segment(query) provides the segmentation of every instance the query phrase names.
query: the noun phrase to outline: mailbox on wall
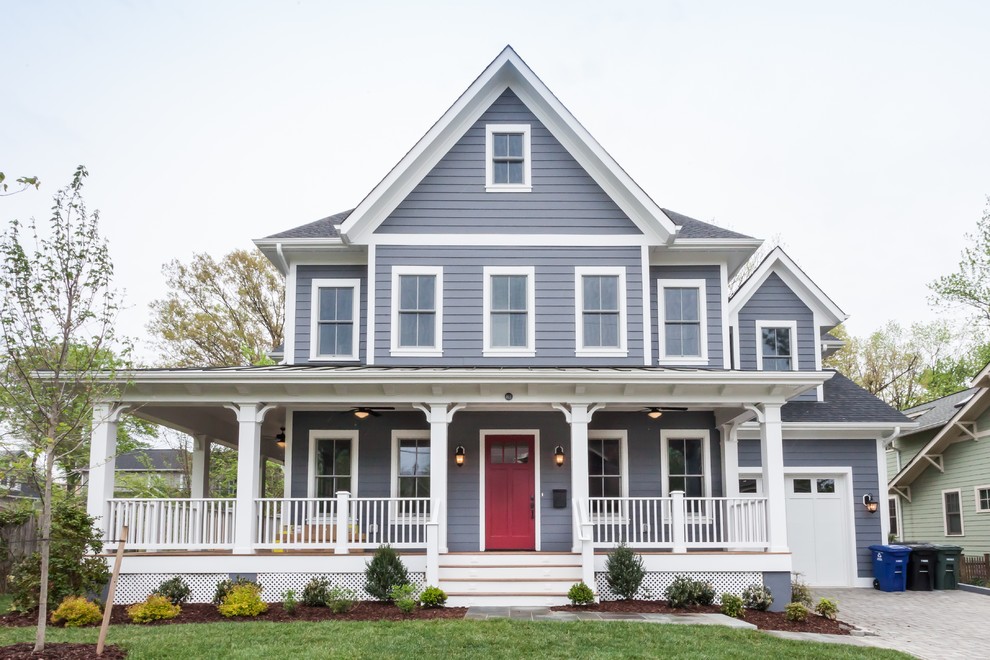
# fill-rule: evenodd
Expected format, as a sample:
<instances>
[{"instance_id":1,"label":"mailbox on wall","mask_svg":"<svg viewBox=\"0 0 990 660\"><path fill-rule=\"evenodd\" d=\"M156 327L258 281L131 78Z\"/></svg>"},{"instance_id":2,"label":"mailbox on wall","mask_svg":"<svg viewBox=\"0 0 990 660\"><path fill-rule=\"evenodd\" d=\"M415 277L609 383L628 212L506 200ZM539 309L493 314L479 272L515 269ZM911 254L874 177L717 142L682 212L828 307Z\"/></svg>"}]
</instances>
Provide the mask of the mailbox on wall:
<instances>
[{"instance_id":1,"label":"mailbox on wall","mask_svg":"<svg viewBox=\"0 0 990 660\"><path fill-rule=\"evenodd\" d=\"M558 509L567 508L567 489L552 489L552 498L553 508Z\"/></svg>"}]
</instances>

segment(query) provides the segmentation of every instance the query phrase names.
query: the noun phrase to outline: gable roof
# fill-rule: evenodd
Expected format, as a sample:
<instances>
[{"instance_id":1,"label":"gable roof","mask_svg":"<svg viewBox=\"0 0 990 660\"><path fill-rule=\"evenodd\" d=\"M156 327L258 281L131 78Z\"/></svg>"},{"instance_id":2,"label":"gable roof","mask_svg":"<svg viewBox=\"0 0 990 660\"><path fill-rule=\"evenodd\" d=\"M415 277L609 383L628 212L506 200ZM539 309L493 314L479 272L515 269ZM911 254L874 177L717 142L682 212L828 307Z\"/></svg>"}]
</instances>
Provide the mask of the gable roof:
<instances>
[{"instance_id":1,"label":"gable roof","mask_svg":"<svg viewBox=\"0 0 990 660\"><path fill-rule=\"evenodd\" d=\"M729 230L710 223L704 222L670 210L663 207L664 214L679 228L677 238L703 238L726 239L752 239L752 237Z\"/></svg>"},{"instance_id":2,"label":"gable roof","mask_svg":"<svg viewBox=\"0 0 990 660\"><path fill-rule=\"evenodd\" d=\"M354 210L350 209L315 221L268 236L266 239L279 239L336 238L340 237L339 227Z\"/></svg>"},{"instance_id":3,"label":"gable roof","mask_svg":"<svg viewBox=\"0 0 990 660\"><path fill-rule=\"evenodd\" d=\"M486 109L507 89L511 89L651 242L669 245L677 232L677 226L629 176L560 102L510 46L506 47L419 141L353 211L340 227L340 233L346 242L365 243L373 231L439 161Z\"/></svg>"},{"instance_id":4,"label":"gable roof","mask_svg":"<svg viewBox=\"0 0 990 660\"><path fill-rule=\"evenodd\" d=\"M787 285L816 315L821 325L830 326L838 325L848 317L789 256L779 245L771 251L729 299L729 311L731 315L737 315L740 309L768 278L772 274L777 274Z\"/></svg>"},{"instance_id":5,"label":"gable roof","mask_svg":"<svg viewBox=\"0 0 990 660\"><path fill-rule=\"evenodd\" d=\"M840 373L827 369L823 371L835 373L832 377L823 384L823 401L790 401L780 408L782 421L792 423L850 423L854 422L877 423L888 423L898 425L910 425L912 420Z\"/></svg>"},{"instance_id":6,"label":"gable roof","mask_svg":"<svg viewBox=\"0 0 990 660\"><path fill-rule=\"evenodd\" d=\"M966 402L977 392L979 388L969 388L911 408L905 409L903 413L918 423L918 427L905 432L901 435L907 435L930 429L934 427L943 425L951 419Z\"/></svg>"}]
</instances>

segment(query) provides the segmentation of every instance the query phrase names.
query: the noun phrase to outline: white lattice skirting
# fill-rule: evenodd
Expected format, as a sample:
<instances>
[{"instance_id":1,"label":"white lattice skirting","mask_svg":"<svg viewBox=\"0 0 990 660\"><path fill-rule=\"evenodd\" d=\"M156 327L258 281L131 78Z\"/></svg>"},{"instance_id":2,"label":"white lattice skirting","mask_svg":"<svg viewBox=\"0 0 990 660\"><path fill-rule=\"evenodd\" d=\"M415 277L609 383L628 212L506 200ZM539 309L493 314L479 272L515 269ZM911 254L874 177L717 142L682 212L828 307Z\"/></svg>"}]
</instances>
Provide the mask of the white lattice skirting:
<instances>
[{"instance_id":1,"label":"white lattice skirting","mask_svg":"<svg viewBox=\"0 0 990 660\"><path fill-rule=\"evenodd\" d=\"M754 584L763 585L762 573L754 572L647 572L644 578L642 586L641 597L653 600L660 600L665 599L665 592L676 576L682 575L694 580L698 580L711 583L716 593L716 603L720 604L721 594L726 593L737 595L741 595L746 588ZM595 576L598 590L601 600L616 600L620 599L609 588L606 580L607 572L597 572Z\"/></svg>"},{"instance_id":2,"label":"white lattice skirting","mask_svg":"<svg viewBox=\"0 0 990 660\"><path fill-rule=\"evenodd\" d=\"M187 574L163 573L136 573L119 575L115 600L119 604L129 604L143 601L149 595L165 580L180 575L189 585L192 591L189 602L194 603L211 603L217 586L219 582L230 577L228 573L209 573ZM266 602L280 602L285 591L292 588L299 595L307 583L315 577L327 577L331 584L351 589L356 592L358 599L371 599L364 589L365 577L363 573L258 573L256 580L263 588L262 597ZM425 587L425 573L409 572L410 582L419 588Z\"/></svg>"}]
</instances>

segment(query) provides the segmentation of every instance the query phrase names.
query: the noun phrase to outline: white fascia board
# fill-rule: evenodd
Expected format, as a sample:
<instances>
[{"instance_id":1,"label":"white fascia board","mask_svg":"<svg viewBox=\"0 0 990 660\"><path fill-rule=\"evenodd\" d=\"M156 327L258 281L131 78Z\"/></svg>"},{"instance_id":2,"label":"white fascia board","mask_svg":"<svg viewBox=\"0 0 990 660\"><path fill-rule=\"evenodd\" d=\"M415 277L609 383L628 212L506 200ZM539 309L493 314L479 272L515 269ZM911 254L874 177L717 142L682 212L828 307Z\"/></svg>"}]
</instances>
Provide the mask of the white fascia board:
<instances>
[{"instance_id":1,"label":"white fascia board","mask_svg":"<svg viewBox=\"0 0 990 660\"><path fill-rule=\"evenodd\" d=\"M377 227L454 145L470 127L507 88L512 89L554 136L586 170L647 237L660 245L671 242L678 229L653 200L626 174L510 47L506 47L447 111L354 210L339 229L346 242L365 243Z\"/></svg>"},{"instance_id":2,"label":"white fascia board","mask_svg":"<svg viewBox=\"0 0 990 660\"><path fill-rule=\"evenodd\" d=\"M990 362L969 382L969 387L985 387L990 386Z\"/></svg>"},{"instance_id":3,"label":"white fascia board","mask_svg":"<svg viewBox=\"0 0 990 660\"><path fill-rule=\"evenodd\" d=\"M516 233L494 234L468 233L454 234L450 233L408 234L389 233L369 235L367 245L396 245L405 246L416 245L439 246L502 246L506 247L529 246L587 246L592 243L596 246L621 247L627 246L638 247L651 244L645 236L633 234L610 235L604 234L534 234Z\"/></svg>"}]
</instances>

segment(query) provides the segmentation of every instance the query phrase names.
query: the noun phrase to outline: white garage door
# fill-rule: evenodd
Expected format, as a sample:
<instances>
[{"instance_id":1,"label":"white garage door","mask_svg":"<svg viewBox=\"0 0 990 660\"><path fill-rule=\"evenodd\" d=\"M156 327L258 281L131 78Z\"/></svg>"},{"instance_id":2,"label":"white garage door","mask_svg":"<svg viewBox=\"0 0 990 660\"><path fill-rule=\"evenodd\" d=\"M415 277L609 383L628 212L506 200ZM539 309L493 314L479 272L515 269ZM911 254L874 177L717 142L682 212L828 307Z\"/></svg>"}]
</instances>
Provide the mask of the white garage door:
<instances>
[{"instance_id":1,"label":"white garage door","mask_svg":"<svg viewBox=\"0 0 990 660\"><path fill-rule=\"evenodd\" d=\"M800 574L806 583L817 586L850 586L850 556L849 517L851 513L844 475L817 474L807 475L801 474L786 476L787 500L786 504L788 544L793 555L793 571Z\"/></svg>"}]
</instances>

